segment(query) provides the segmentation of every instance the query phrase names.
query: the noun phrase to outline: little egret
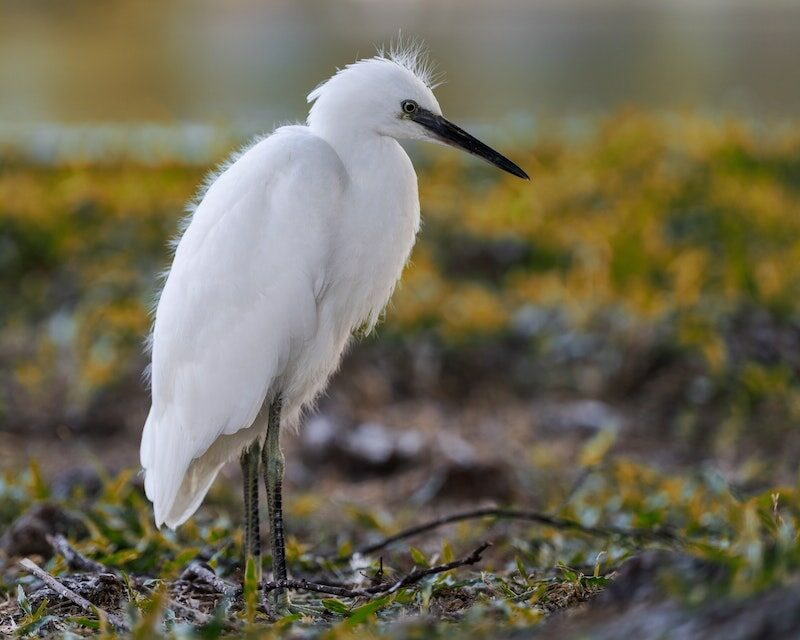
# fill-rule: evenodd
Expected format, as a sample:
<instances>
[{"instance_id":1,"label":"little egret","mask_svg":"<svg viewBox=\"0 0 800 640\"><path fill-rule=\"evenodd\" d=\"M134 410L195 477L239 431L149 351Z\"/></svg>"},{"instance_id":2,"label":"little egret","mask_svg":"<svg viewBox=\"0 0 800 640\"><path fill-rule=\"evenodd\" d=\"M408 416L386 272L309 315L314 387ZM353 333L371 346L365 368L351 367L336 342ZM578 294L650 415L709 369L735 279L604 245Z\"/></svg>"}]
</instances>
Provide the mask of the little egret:
<instances>
[{"instance_id":1,"label":"little egret","mask_svg":"<svg viewBox=\"0 0 800 640\"><path fill-rule=\"evenodd\" d=\"M409 257L420 223L417 178L409 158L397 140L425 140L460 148L518 177L529 179L521 168L443 117L428 71L417 49L382 54L348 65L310 93L307 125L284 126L238 153L207 181L176 247L173 262L157 305L151 339L151 408L144 427L140 451L147 497L153 502L156 526L178 527L196 511L222 465L239 454L244 481L244 557L260 570L259 469L263 469L270 527L274 580L286 580L281 489L285 462L279 443L281 429L297 424L301 411L321 392L337 366L354 330L375 326ZM287 606L286 590L273 591L277 606Z\"/></svg>"}]
</instances>

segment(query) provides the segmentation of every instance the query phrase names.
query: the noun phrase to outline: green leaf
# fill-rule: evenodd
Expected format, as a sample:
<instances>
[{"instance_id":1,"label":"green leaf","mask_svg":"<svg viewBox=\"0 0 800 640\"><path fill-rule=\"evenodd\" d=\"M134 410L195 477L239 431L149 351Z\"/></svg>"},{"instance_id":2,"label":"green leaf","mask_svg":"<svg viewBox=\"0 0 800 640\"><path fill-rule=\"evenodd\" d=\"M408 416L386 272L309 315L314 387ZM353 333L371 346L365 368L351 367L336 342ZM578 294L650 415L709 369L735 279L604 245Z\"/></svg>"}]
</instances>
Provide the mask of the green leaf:
<instances>
[{"instance_id":1,"label":"green leaf","mask_svg":"<svg viewBox=\"0 0 800 640\"><path fill-rule=\"evenodd\" d=\"M520 576L525 582L526 586L530 586L530 582L528 572L521 558L517 555L515 559L516 568Z\"/></svg>"},{"instance_id":2,"label":"green leaf","mask_svg":"<svg viewBox=\"0 0 800 640\"><path fill-rule=\"evenodd\" d=\"M16 629L16 635L20 636L30 635L35 633L45 625L52 621L58 620L57 616L50 615L32 619Z\"/></svg>"},{"instance_id":3,"label":"green leaf","mask_svg":"<svg viewBox=\"0 0 800 640\"><path fill-rule=\"evenodd\" d=\"M429 563L425 555L417 548L412 546L410 549L410 554L414 563L420 567L427 568L429 567Z\"/></svg>"},{"instance_id":4,"label":"green leaf","mask_svg":"<svg viewBox=\"0 0 800 640\"><path fill-rule=\"evenodd\" d=\"M597 555L594 567L593 576L595 578L600 578L601 562L603 557L607 553L604 551L602 551Z\"/></svg>"},{"instance_id":5,"label":"green leaf","mask_svg":"<svg viewBox=\"0 0 800 640\"><path fill-rule=\"evenodd\" d=\"M215 608L213 612L211 620L206 624L199 628L196 632L200 639L205 640L216 640L222 636L225 630L224 623L227 617L230 606L230 602L227 598L223 598Z\"/></svg>"},{"instance_id":6,"label":"green leaf","mask_svg":"<svg viewBox=\"0 0 800 640\"><path fill-rule=\"evenodd\" d=\"M33 619L38 619L42 617L45 613L48 603L48 599L44 598L40 604L37 609L32 615Z\"/></svg>"},{"instance_id":7,"label":"green leaf","mask_svg":"<svg viewBox=\"0 0 800 640\"><path fill-rule=\"evenodd\" d=\"M443 563L448 563L453 562L455 557L452 548L447 539L445 539L442 544L441 558Z\"/></svg>"},{"instance_id":8,"label":"green leaf","mask_svg":"<svg viewBox=\"0 0 800 640\"><path fill-rule=\"evenodd\" d=\"M578 573L561 563L559 563L558 567L562 574L565 579L571 582L579 582L581 577Z\"/></svg>"},{"instance_id":9,"label":"green leaf","mask_svg":"<svg viewBox=\"0 0 800 640\"><path fill-rule=\"evenodd\" d=\"M195 547L189 547L177 554L175 558L163 565L162 574L176 574L181 570L192 560L199 554L199 548Z\"/></svg>"},{"instance_id":10,"label":"green leaf","mask_svg":"<svg viewBox=\"0 0 800 640\"><path fill-rule=\"evenodd\" d=\"M602 429L584 445L580 453L580 465L585 468L595 466L601 462L617 440L617 430L611 427L607 427Z\"/></svg>"},{"instance_id":11,"label":"green leaf","mask_svg":"<svg viewBox=\"0 0 800 640\"><path fill-rule=\"evenodd\" d=\"M162 582L158 586L154 591L150 597L143 599L138 607L140 611L139 618L136 622L131 631L131 638L134 640L147 640L157 636L157 632L162 622L169 597L169 593L166 584ZM104 614L100 613L104 618Z\"/></svg>"},{"instance_id":12,"label":"green leaf","mask_svg":"<svg viewBox=\"0 0 800 640\"><path fill-rule=\"evenodd\" d=\"M90 618L83 616L77 617L67 617L66 620L71 623L76 624L95 630L100 630L100 624L99 620Z\"/></svg>"},{"instance_id":13,"label":"green leaf","mask_svg":"<svg viewBox=\"0 0 800 640\"><path fill-rule=\"evenodd\" d=\"M100 562L105 565L115 567L123 566L137 559L141 556L140 552L135 549L123 549L118 551L101 557Z\"/></svg>"},{"instance_id":14,"label":"green leaf","mask_svg":"<svg viewBox=\"0 0 800 640\"><path fill-rule=\"evenodd\" d=\"M405 588L401 589L394 594L395 601L397 604L408 605L412 604L416 598L416 592L409 588Z\"/></svg>"},{"instance_id":15,"label":"green leaf","mask_svg":"<svg viewBox=\"0 0 800 640\"><path fill-rule=\"evenodd\" d=\"M590 577L584 577L584 585L592 587L601 588L609 585L611 581L610 579L603 576L592 576Z\"/></svg>"},{"instance_id":16,"label":"green leaf","mask_svg":"<svg viewBox=\"0 0 800 640\"><path fill-rule=\"evenodd\" d=\"M335 598L328 598L322 600L322 604L326 610L338 615L348 615L349 611L349 607L343 602Z\"/></svg>"},{"instance_id":17,"label":"green leaf","mask_svg":"<svg viewBox=\"0 0 800 640\"><path fill-rule=\"evenodd\" d=\"M347 557L351 555L353 551L353 547L351 541L345 541L337 548L337 555L340 557Z\"/></svg>"},{"instance_id":18,"label":"green leaf","mask_svg":"<svg viewBox=\"0 0 800 640\"><path fill-rule=\"evenodd\" d=\"M30 489L33 499L42 500L49 498L49 489L41 473L40 467L38 463L35 459L31 459L29 466L30 472Z\"/></svg>"},{"instance_id":19,"label":"green leaf","mask_svg":"<svg viewBox=\"0 0 800 640\"><path fill-rule=\"evenodd\" d=\"M122 502L132 486L131 480L136 472L133 468L121 472L114 478L105 484L103 496L104 500L112 504L119 504Z\"/></svg>"},{"instance_id":20,"label":"green leaf","mask_svg":"<svg viewBox=\"0 0 800 640\"><path fill-rule=\"evenodd\" d=\"M376 514L371 511L354 507L350 507L349 510L351 518L358 524L360 528L374 530L383 531L384 527L376 515Z\"/></svg>"},{"instance_id":21,"label":"green leaf","mask_svg":"<svg viewBox=\"0 0 800 640\"><path fill-rule=\"evenodd\" d=\"M245 608L246 619L249 625L254 622L257 606L257 602L258 584L260 580L260 567L252 556L247 558L244 583L243 588L243 593L246 607Z\"/></svg>"},{"instance_id":22,"label":"green leaf","mask_svg":"<svg viewBox=\"0 0 800 640\"><path fill-rule=\"evenodd\" d=\"M347 627L354 627L364 623L375 613L386 606L391 601L391 596L384 596L384 597L376 599L361 606L352 611L345 624Z\"/></svg>"},{"instance_id":23,"label":"green leaf","mask_svg":"<svg viewBox=\"0 0 800 640\"><path fill-rule=\"evenodd\" d=\"M433 592L434 586L432 582L425 582L420 590L421 604L423 609L426 610L428 609Z\"/></svg>"},{"instance_id":24,"label":"green leaf","mask_svg":"<svg viewBox=\"0 0 800 640\"><path fill-rule=\"evenodd\" d=\"M283 629L290 626L295 622L302 620L304 614L298 613L293 613L284 616L278 619L274 622L272 624L275 629Z\"/></svg>"},{"instance_id":25,"label":"green leaf","mask_svg":"<svg viewBox=\"0 0 800 640\"><path fill-rule=\"evenodd\" d=\"M17 601L20 607L28 616L32 615L32 608L28 599L21 585L19 583L17 586Z\"/></svg>"}]
</instances>

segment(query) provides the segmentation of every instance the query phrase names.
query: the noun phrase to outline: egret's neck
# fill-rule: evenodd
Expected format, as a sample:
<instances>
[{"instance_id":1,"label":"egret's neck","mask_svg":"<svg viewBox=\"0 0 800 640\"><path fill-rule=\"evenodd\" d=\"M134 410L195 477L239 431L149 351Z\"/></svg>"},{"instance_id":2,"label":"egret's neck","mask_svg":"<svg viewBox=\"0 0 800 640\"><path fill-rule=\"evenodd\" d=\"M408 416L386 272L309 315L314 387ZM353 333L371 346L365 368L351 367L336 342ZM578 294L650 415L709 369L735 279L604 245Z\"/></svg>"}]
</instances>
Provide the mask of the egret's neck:
<instances>
[{"instance_id":1,"label":"egret's neck","mask_svg":"<svg viewBox=\"0 0 800 640\"><path fill-rule=\"evenodd\" d=\"M355 126L325 126L312 120L309 124L311 131L329 143L339 156L345 166L353 175L365 172L369 173L378 170L382 167L390 167L392 159L407 158L405 152L398 142L393 138L379 134L371 130Z\"/></svg>"}]
</instances>

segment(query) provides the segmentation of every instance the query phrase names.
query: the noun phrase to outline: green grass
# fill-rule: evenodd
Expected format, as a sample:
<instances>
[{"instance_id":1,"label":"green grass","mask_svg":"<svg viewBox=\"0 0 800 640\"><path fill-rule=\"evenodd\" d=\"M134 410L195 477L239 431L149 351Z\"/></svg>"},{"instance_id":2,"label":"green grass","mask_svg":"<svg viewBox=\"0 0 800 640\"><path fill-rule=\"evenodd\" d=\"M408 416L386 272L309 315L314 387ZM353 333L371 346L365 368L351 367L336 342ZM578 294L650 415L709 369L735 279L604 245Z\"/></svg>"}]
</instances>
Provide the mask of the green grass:
<instances>
[{"instance_id":1,"label":"green grass","mask_svg":"<svg viewBox=\"0 0 800 640\"><path fill-rule=\"evenodd\" d=\"M221 576L238 582L239 518L217 503L176 534L154 530L150 507L128 473L105 480L101 496L89 501L78 492L57 503L82 523L83 534L74 536L74 546L81 552L126 576L151 578L124 591L120 608L113 609L129 622L134 637L223 637L227 632L220 621L233 621L244 635L256 632L258 637L281 637L301 630L304 637L341 638L368 631L376 637L406 637L411 628L418 637L445 636L454 624L490 638L497 629L541 626L554 611L575 606L605 588L622 562L648 547L673 549L712 563L726 571L723 584L699 592L691 575L679 576L667 591L679 602L695 607L729 597L745 598L766 589L791 583L798 575L800 552L797 533L800 507L794 488L777 489L737 498L717 476L669 476L624 460L608 460L595 467L565 506L549 505L549 512L590 526L608 525L657 531L669 526L682 540L676 543L644 542L621 536L590 536L574 531L491 518L445 528L383 551L383 571L386 578L465 554L482 538L494 541L479 567L466 567L426 579L417 585L372 600L335 598L299 592L293 595L302 612L272 622L252 602L205 597L188 601L186 585L176 581L186 564L202 557ZM318 552L355 545L375 534L365 529L363 516L355 510L332 521L321 500L319 508L291 518L292 530L315 530L314 551L295 542L289 545L291 574L312 577L336 568L335 555L323 561ZM84 632L103 625L96 615L28 600L32 579L11 560L2 564L2 587L13 599L2 607L2 619L14 618L19 635L58 630ZM33 505L52 501L35 467L20 476L5 474L0 494L4 527ZM337 576L346 582L378 572L378 556L365 559L361 573L339 566ZM190 626L175 601L188 603L212 617L206 624ZM68 573L63 559L57 556L42 565L58 577ZM411 511L381 525L389 532L413 521Z\"/></svg>"}]
</instances>

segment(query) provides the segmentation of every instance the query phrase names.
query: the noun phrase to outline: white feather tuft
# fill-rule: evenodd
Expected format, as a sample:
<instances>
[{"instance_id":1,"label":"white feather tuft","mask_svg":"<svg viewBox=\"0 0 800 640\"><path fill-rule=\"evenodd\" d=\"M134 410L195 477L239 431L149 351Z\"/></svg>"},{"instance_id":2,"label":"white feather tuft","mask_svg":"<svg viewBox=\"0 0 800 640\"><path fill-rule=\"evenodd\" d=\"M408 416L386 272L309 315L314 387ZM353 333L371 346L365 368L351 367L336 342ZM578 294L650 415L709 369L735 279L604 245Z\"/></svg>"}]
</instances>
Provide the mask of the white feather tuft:
<instances>
[{"instance_id":1,"label":"white feather tuft","mask_svg":"<svg viewBox=\"0 0 800 640\"><path fill-rule=\"evenodd\" d=\"M437 70L437 65L430 57L428 49L424 42L420 38L409 37L405 38L400 32L396 39L392 40L387 48L382 46L378 48L376 57L389 60L409 70L427 86L432 90L441 85L443 81L443 73Z\"/></svg>"},{"instance_id":2,"label":"white feather tuft","mask_svg":"<svg viewBox=\"0 0 800 640\"><path fill-rule=\"evenodd\" d=\"M401 34L387 46L379 46L374 57L356 61L342 68L338 68L333 76L319 83L307 96L307 103L314 103L322 94L326 87L348 70L361 68L362 65L377 61L394 64L410 72L432 91L443 83L443 73L437 70L437 64L430 58L427 47L422 40L415 38L403 38Z\"/></svg>"}]
</instances>

